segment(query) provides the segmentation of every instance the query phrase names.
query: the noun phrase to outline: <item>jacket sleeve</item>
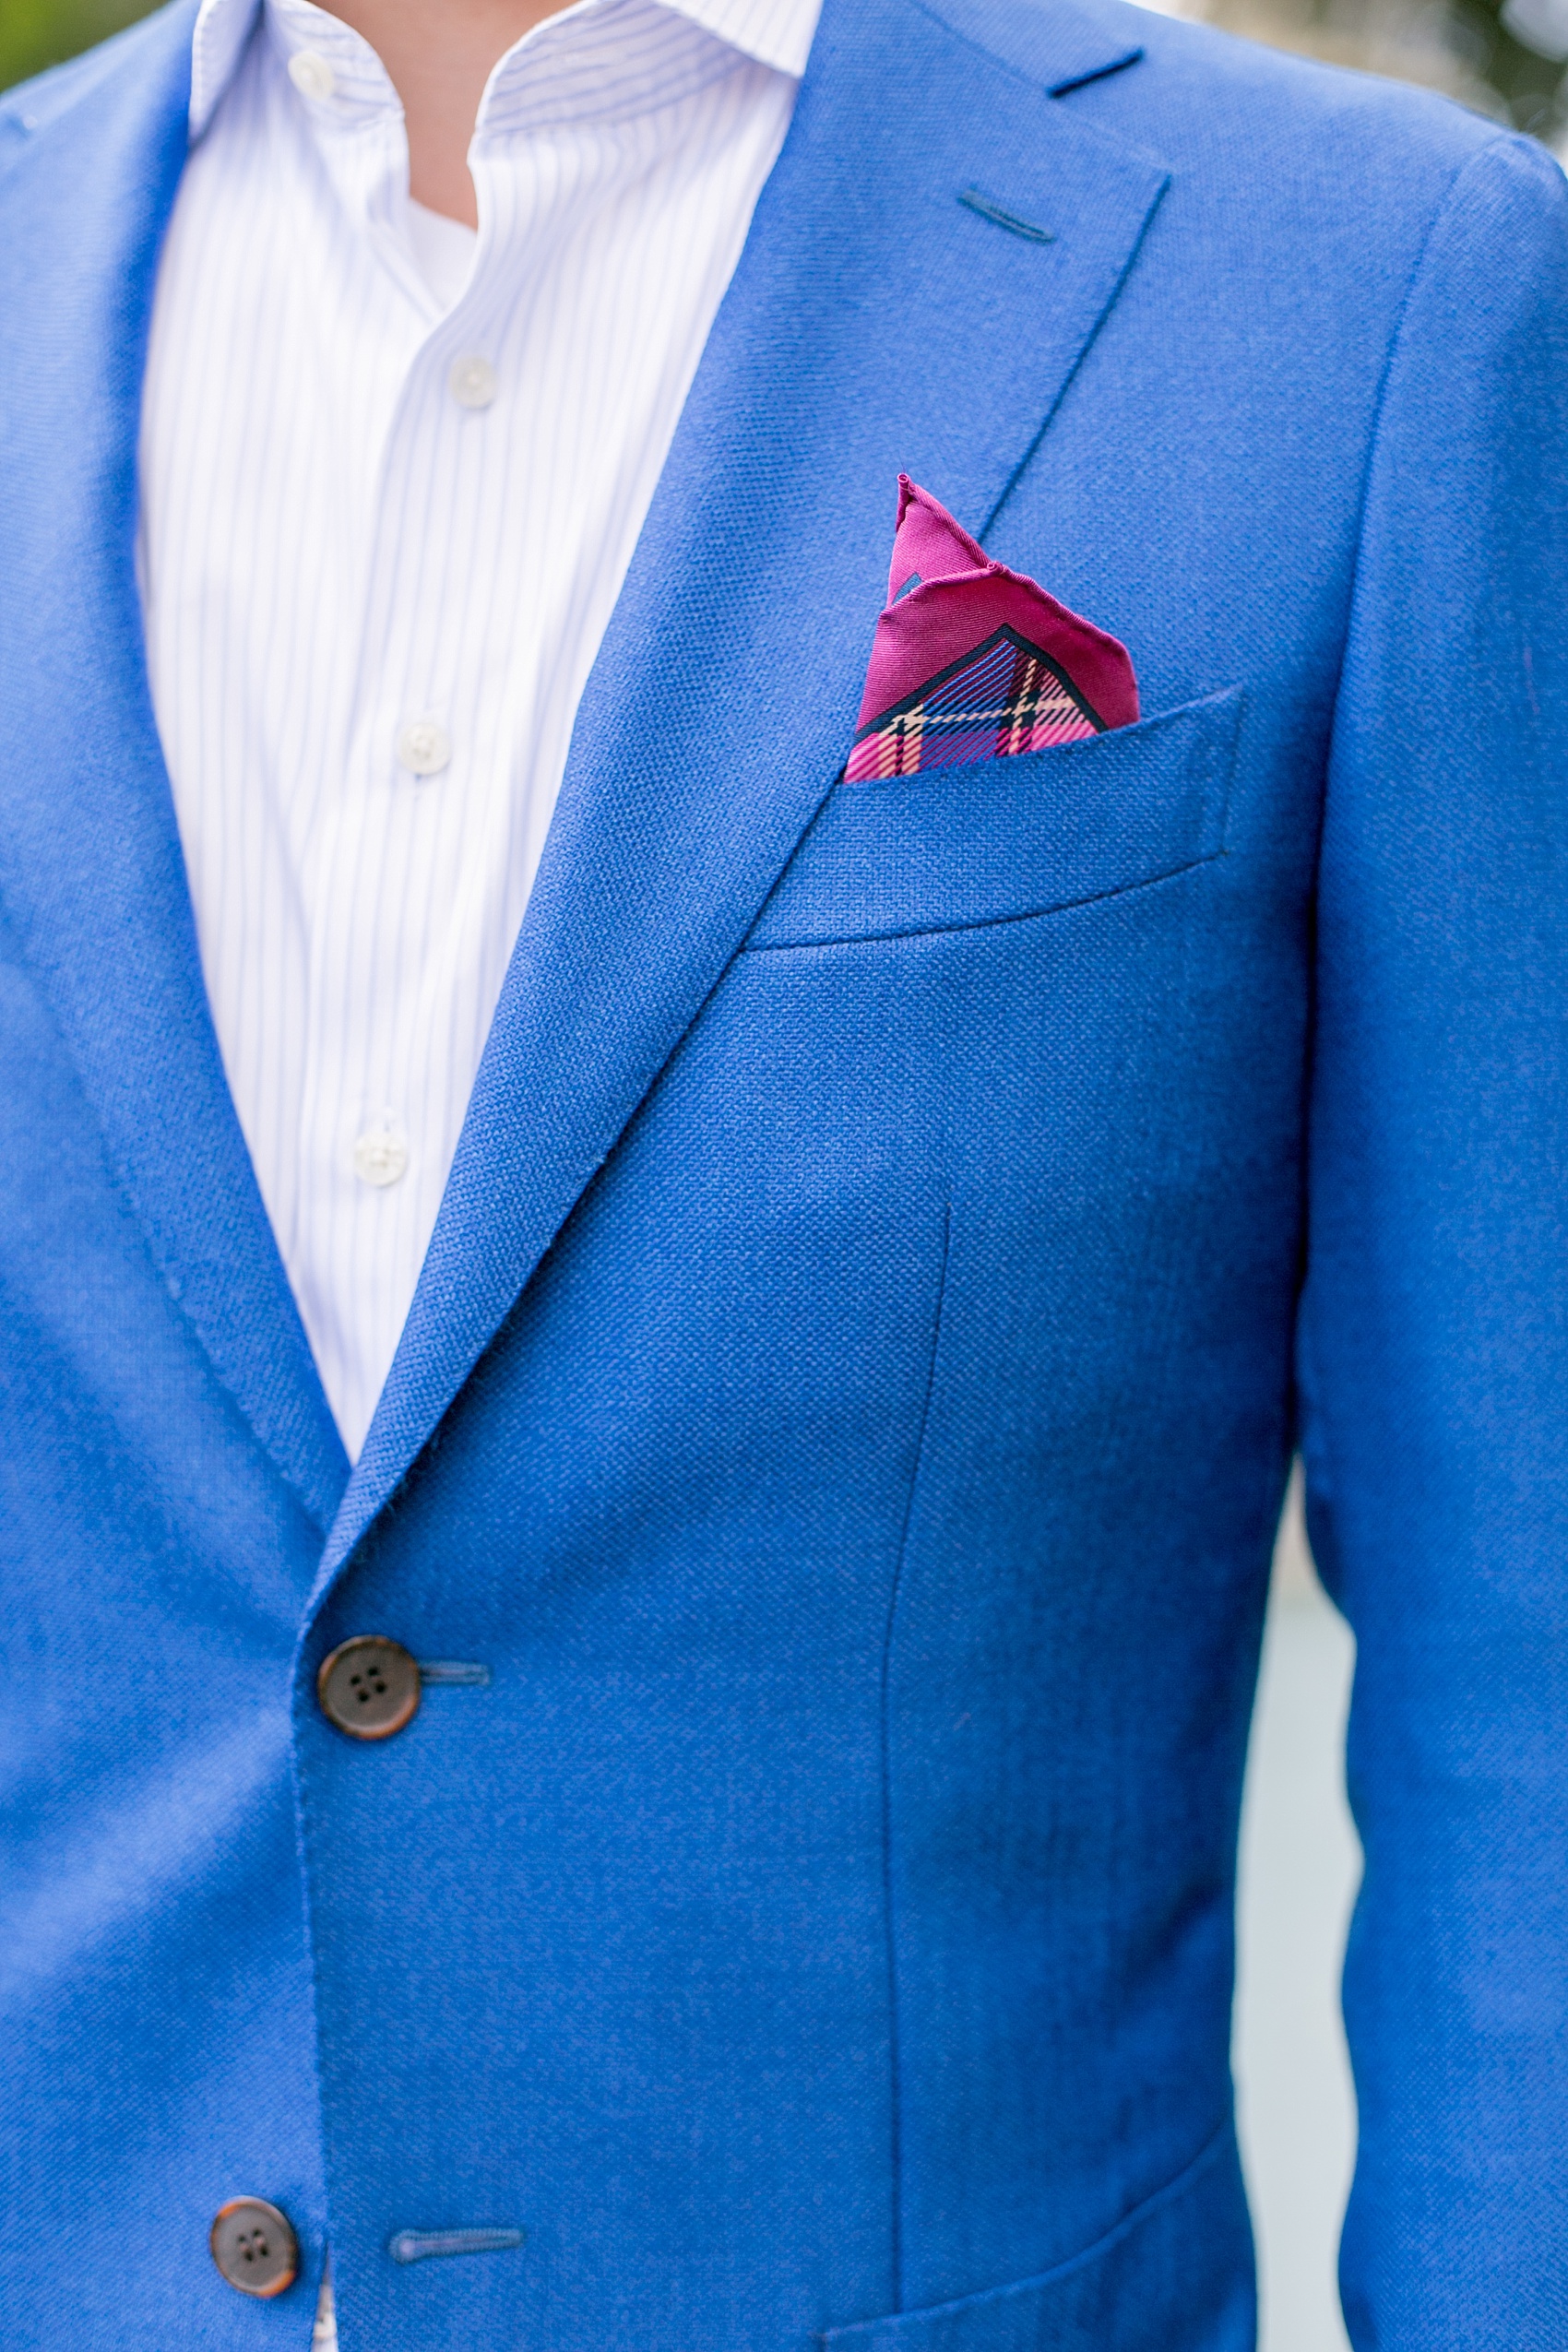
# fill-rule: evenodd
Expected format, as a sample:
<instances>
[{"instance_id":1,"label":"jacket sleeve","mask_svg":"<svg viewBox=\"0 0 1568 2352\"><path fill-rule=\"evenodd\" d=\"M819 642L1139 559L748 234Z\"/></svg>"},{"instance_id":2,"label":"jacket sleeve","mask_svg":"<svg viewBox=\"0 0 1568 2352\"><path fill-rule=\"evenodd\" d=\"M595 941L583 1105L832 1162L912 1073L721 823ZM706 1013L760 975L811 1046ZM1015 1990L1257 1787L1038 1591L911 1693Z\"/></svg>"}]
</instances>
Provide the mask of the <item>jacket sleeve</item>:
<instances>
[{"instance_id":1,"label":"jacket sleeve","mask_svg":"<svg viewBox=\"0 0 1568 2352\"><path fill-rule=\"evenodd\" d=\"M1545 152L1501 135L1461 169L1429 233L1392 350L1369 469L1354 603L1326 791L1319 880L1306 1275L1298 1331L1301 1432L1314 1551L1358 1640L1348 1776L1367 1863L1348 1954L1344 1996L1360 2114L1360 2151L1340 2258L1348 2325L1358 2352L1515 2352L1568 2346L1568 188Z\"/></svg>"}]
</instances>

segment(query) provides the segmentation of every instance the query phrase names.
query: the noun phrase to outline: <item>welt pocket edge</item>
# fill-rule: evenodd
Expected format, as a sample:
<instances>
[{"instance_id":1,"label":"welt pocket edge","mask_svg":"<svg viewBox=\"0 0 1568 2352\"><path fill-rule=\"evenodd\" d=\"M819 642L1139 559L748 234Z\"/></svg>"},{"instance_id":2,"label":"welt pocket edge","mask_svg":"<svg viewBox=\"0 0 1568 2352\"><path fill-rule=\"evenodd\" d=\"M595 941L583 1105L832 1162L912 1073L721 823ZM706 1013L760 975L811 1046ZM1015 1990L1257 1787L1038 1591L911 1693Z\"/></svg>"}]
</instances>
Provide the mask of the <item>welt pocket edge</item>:
<instances>
[{"instance_id":1,"label":"welt pocket edge","mask_svg":"<svg viewBox=\"0 0 1568 2352\"><path fill-rule=\"evenodd\" d=\"M883 928L745 943L742 954L759 956L798 953L814 948L824 949L990 930L1039 921L1158 887L1208 865L1227 854L1222 842L1170 867L1079 895L989 915L909 923L897 928Z\"/></svg>"},{"instance_id":2,"label":"welt pocket edge","mask_svg":"<svg viewBox=\"0 0 1568 2352\"><path fill-rule=\"evenodd\" d=\"M929 786L940 788L942 780L992 774L1003 780L1060 766L1064 770L1102 762L1135 746L1141 754L1165 736L1205 720L1216 723L1232 743L1247 694L1243 683L1232 682L1158 711L1146 712L1135 720L1028 753L1007 754L918 770L903 776L848 781L841 771L828 797L829 803L841 795L863 803L881 796L897 800L902 793Z\"/></svg>"},{"instance_id":3,"label":"welt pocket edge","mask_svg":"<svg viewBox=\"0 0 1568 2352\"><path fill-rule=\"evenodd\" d=\"M1245 691L1236 684L1127 728L1038 753L835 788L780 872L740 952L753 956L975 929L1053 915L1172 879L1224 855Z\"/></svg>"}]
</instances>

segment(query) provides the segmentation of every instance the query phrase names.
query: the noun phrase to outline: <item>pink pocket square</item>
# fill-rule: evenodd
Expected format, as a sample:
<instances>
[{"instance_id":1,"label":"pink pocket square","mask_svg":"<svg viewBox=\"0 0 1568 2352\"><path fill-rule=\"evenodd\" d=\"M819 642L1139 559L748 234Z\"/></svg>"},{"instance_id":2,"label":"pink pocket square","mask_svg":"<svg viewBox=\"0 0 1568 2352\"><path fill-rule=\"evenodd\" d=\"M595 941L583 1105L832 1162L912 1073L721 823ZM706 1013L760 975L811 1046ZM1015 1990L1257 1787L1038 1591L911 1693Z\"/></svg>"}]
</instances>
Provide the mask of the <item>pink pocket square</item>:
<instances>
[{"instance_id":1,"label":"pink pocket square","mask_svg":"<svg viewBox=\"0 0 1568 2352\"><path fill-rule=\"evenodd\" d=\"M902 475L887 603L879 618L846 781L861 781L1035 751L1130 724L1140 716L1131 658L1119 642L1060 604L1030 579L994 562L934 499Z\"/></svg>"}]
</instances>

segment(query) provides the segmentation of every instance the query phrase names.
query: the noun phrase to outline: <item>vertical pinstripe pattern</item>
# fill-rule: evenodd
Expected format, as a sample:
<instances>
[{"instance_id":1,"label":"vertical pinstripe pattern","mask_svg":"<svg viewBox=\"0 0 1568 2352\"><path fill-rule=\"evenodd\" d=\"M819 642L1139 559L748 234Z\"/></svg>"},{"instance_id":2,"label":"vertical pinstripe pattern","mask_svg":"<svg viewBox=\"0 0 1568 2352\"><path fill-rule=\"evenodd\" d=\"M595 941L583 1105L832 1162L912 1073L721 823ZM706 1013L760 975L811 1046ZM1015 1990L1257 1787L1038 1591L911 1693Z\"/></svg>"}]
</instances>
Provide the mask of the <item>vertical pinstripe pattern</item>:
<instances>
[{"instance_id":1,"label":"vertical pinstripe pattern","mask_svg":"<svg viewBox=\"0 0 1568 2352\"><path fill-rule=\"evenodd\" d=\"M350 1454L360 1448L410 1302L505 967L550 824L577 703L620 588L702 348L788 125L818 0L582 0L519 42L491 76L469 150L481 221L467 286L445 310L420 267L432 231L410 218L404 122L380 61L357 34L305 0L206 0L196 30L190 155L160 272L141 430L141 569L154 702L171 773L215 1024L244 1132L327 1393ZM413 773L407 729L424 720L427 766L451 745L436 772Z\"/></svg>"}]
</instances>

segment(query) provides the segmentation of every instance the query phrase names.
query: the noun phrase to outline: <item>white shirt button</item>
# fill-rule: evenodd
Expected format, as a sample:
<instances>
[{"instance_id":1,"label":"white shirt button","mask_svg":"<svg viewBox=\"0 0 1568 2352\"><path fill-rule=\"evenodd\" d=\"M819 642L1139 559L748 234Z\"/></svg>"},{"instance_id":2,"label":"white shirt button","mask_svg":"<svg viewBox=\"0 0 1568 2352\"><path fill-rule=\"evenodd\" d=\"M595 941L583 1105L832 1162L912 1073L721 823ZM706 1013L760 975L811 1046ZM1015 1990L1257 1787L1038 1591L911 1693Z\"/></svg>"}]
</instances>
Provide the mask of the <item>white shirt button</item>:
<instances>
[{"instance_id":1,"label":"white shirt button","mask_svg":"<svg viewBox=\"0 0 1568 2352\"><path fill-rule=\"evenodd\" d=\"M297 90L307 99L322 101L331 99L336 88L336 76L329 63L316 52L303 48L290 57L288 67L290 77Z\"/></svg>"},{"instance_id":2,"label":"white shirt button","mask_svg":"<svg viewBox=\"0 0 1568 2352\"><path fill-rule=\"evenodd\" d=\"M407 1170L409 1156L407 1142L399 1129L387 1125L361 1134L353 1146L353 1163L356 1175L364 1182L374 1187L384 1188L396 1183Z\"/></svg>"},{"instance_id":3,"label":"white shirt button","mask_svg":"<svg viewBox=\"0 0 1568 2352\"><path fill-rule=\"evenodd\" d=\"M493 402L498 388L498 381L494 369L487 360L476 353L458 358L453 364L448 376L448 386L454 399L469 410L482 410Z\"/></svg>"},{"instance_id":4,"label":"white shirt button","mask_svg":"<svg viewBox=\"0 0 1568 2352\"><path fill-rule=\"evenodd\" d=\"M407 722L400 730L398 740L398 757L402 766L416 775L428 776L438 773L447 766L452 754L451 742L445 731L434 719L422 718Z\"/></svg>"}]
</instances>

